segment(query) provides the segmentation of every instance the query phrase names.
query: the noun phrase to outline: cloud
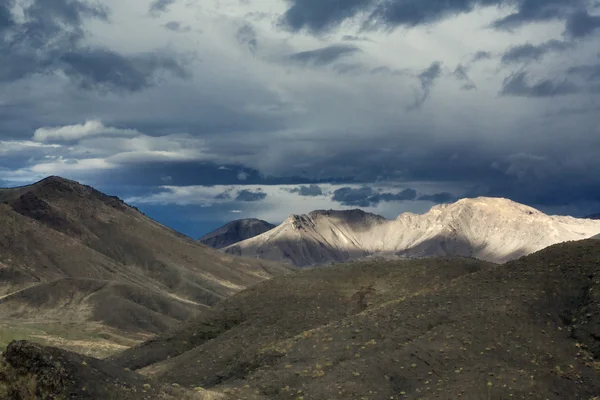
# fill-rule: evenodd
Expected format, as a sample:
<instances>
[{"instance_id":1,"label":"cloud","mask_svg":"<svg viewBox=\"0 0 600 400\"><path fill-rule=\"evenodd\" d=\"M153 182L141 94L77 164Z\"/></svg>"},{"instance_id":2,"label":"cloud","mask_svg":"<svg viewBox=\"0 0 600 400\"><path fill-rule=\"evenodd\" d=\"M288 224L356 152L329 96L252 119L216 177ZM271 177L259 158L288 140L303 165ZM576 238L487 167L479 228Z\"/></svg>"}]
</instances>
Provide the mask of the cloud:
<instances>
[{"instance_id":1,"label":"cloud","mask_svg":"<svg viewBox=\"0 0 600 400\"><path fill-rule=\"evenodd\" d=\"M332 200L344 205L348 206L369 207L376 206L381 202L390 202L410 200L415 200L417 193L415 189L406 189L398 193L381 192L375 191L372 187L364 186L359 188L345 187L340 188L334 191L332 198Z\"/></svg>"},{"instance_id":2,"label":"cloud","mask_svg":"<svg viewBox=\"0 0 600 400\"><path fill-rule=\"evenodd\" d=\"M3 50L0 72L0 82L11 82L42 74L55 75L57 80L63 75L84 89L93 89L137 91L151 86L159 73L166 72L179 78L186 78L190 75L179 59L175 56L160 52L154 52L132 55L124 55L118 52L97 46L90 46L84 42L88 32L82 27L89 18L109 23L109 12L106 7L81 1L58 0L50 1L36 0L24 7L22 19L14 20L6 7L0 8L0 18L5 32L0 37L0 46Z\"/></svg>"},{"instance_id":3,"label":"cloud","mask_svg":"<svg viewBox=\"0 0 600 400\"><path fill-rule=\"evenodd\" d=\"M600 28L600 16L590 15L587 11L583 10L579 10L570 16L567 21L565 28L565 35L575 38L581 38L590 35Z\"/></svg>"},{"instance_id":4,"label":"cloud","mask_svg":"<svg viewBox=\"0 0 600 400\"><path fill-rule=\"evenodd\" d=\"M101 136L123 136L128 137L140 135L140 132L129 129L121 129L104 126L101 121L87 121L86 123L82 124L59 127L46 127L37 129L34 134L33 139L39 142L62 142L77 141L86 138Z\"/></svg>"},{"instance_id":5,"label":"cloud","mask_svg":"<svg viewBox=\"0 0 600 400\"><path fill-rule=\"evenodd\" d=\"M245 189L243 190L238 191L235 201L248 202L255 202L264 200L267 196L267 194L261 191L258 191L254 192L250 190Z\"/></svg>"},{"instance_id":6,"label":"cloud","mask_svg":"<svg viewBox=\"0 0 600 400\"><path fill-rule=\"evenodd\" d=\"M239 44L246 47L250 52L250 53L255 54L257 50L258 46L258 40L257 33L251 24L246 24L237 29L235 37Z\"/></svg>"},{"instance_id":7,"label":"cloud","mask_svg":"<svg viewBox=\"0 0 600 400\"><path fill-rule=\"evenodd\" d=\"M588 65L579 65L570 67L567 72L571 75L576 75L581 77L588 81L592 81L595 80L600 79L600 64L592 64Z\"/></svg>"},{"instance_id":8,"label":"cloud","mask_svg":"<svg viewBox=\"0 0 600 400\"><path fill-rule=\"evenodd\" d=\"M83 88L87 89L100 88L108 88L114 90L139 91L154 85L157 74L161 72L167 72L176 77L183 79L189 78L189 73L181 62L172 57L163 54L151 53L125 57L113 51L101 49L81 49L77 51L66 53L60 57L60 61L64 64L63 71Z\"/></svg>"},{"instance_id":9,"label":"cloud","mask_svg":"<svg viewBox=\"0 0 600 400\"><path fill-rule=\"evenodd\" d=\"M182 33L186 33L191 31L191 27L187 25L183 25L183 24L177 21L169 21L163 26L167 29L174 32Z\"/></svg>"},{"instance_id":10,"label":"cloud","mask_svg":"<svg viewBox=\"0 0 600 400\"><path fill-rule=\"evenodd\" d=\"M313 66L317 67L327 65L333 63L341 58L361 51L358 47L349 45L332 45L330 46L314 50L305 51L292 54L287 57L289 60L295 63L306 66Z\"/></svg>"},{"instance_id":11,"label":"cloud","mask_svg":"<svg viewBox=\"0 0 600 400\"><path fill-rule=\"evenodd\" d=\"M437 204L450 203L454 202L458 200L456 196L452 195L451 193L443 192L441 193L437 193L430 195L425 195L419 196L418 200L427 201L433 202Z\"/></svg>"},{"instance_id":12,"label":"cloud","mask_svg":"<svg viewBox=\"0 0 600 400\"><path fill-rule=\"evenodd\" d=\"M329 31L350 19L360 19L364 28L372 30L383 29L392 29L399 26L414 27L435 22L461 14L469 13L481 7L517 6L515 12L493 22L492 26L497 29L510 30L531 22L567 18L572 12L583 9L587 4L587 0L519 0L515 1L501 0L464 0L430 1L384 0L333 0L325 3L314 0L290 0L291 5L282 18L282 23L293 31L306 30L315 33L321 33Z\"/></svg>"},{"instance_id":13,"label":"cloud","mask_svg":"<svg viewBox=\"0 0 600 400\"><path fill-rule=\"evenodd\" d=\"M427 99L433 86L442 73L442 62L433 62L429 67L421 72L418 76L419 82L420 80L421 93L416 95L414 103L409 107L409 111L420 107Z\"/></svg>"},{"instance_id":14,"label":"cloud","mask_svg":"<svg viewBox=\"0 0 600 400\"><path fill-rule=\"evenodd\" d=\"M320 186L315 184L312 184L308 186L303 185L299 187L291 189L289 189L290 194L291 193L296 193L300 195L300 196L311 197L319 196L323 195L323 192Z\"/></svg>"},{"instance_id":15,"label":"cloud","mask_svg":"<svg viewBox=\"0 0 600 400\"><path fill-rule=\"evenodd\" d=\"M493 54L491 52L487 51L477 51L471 58L471 62L477 62L479 61L491 59L493 56Z\"/></svg>"},{"instance_id":16,"label":"cloud","mask_svg":"<svg viewBox=\"0 0 600 400\"><path fill-rule=\"evenodd\" d=\"M509 15L494 22L492 26L498 29L502 29L509 30L517 28L527 23L553 20L558 19L564 19L568 17L574 12L587 6L587 0L520 0L519 4L516 12ZM503 1L498 3L507 3Z\"/></svg>"},{"instance_id":17,"label":"cloud","mask_svg":"<svg viewBox=\"0 0 600 400\"><path fill-rule=\"evenodd\" d=\"M151 15L157 16L167 11L170 6L175 3L175 0L153 0L151 4L150 3L149 11Z\"/></svg>"},{"instance_id":18,"label":"cloud","mask_svg":"<svg viewBox=\"0 0 600 400\"><path fill-rule=\"evenodd\" d=\"M549 41L536 45L529 43L513 46L511 47L502 55L501 60L503 64L522 63L526 63L534 61L540 61L543 56L551 52L561 52L573 47L572 43L556 40L549 40Z\"/></svg>"},{"instance_id":19,"label":"cloud","mask_svg":"<svg viewBox=\"0 0 600 400\"><path fill-rule=\"evenodd\" d=\"M520 72L508 76L504 81L503 86L500 92L501 96L513 96L537 98L548 97L552 97L568 95L579 93L581 90L577 85L567 80L559 81L553 81L549 79L542 79L531 84L527 82L527 72Z\"/></svg>"}]
</instances>

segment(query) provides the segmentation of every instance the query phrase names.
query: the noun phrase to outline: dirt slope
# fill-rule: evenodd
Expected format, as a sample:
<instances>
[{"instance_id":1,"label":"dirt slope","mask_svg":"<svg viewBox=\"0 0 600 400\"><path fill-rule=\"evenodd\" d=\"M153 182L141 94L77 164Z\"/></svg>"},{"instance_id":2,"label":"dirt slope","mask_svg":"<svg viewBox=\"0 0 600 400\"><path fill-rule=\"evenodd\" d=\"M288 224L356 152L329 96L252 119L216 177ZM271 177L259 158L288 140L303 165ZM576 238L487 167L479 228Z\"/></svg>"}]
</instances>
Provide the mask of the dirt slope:
<instances>
[{"instance_id":1,"label":"dirt slope","mask_svg":"<svg viewBox=\"0 0 600 400\"><path fill-rule=\"evenodd\" d=\"M559 244L502 266L467 259L357 262L331 268L310 270L264 282L229 299L178 333L149 341L112 358L118 365L135 369L164 382L175 382L188 387L201 386L228 394L231 399L485 399L593 399L600 394L600 241L589 240Z\"/></svg>"},{"instance_id":2,"label":"dirt slope","mask_svg":"<svg viewBox=\"0 0 600 400\"><path fill-rule=\"evenodd\" d=\"M435 206L428 213L421 215L406 213L391 221L358 210L348 211L320 211L300 216L292 216L281 225L271 231L225 248L226 253L287 262L299 266L345 261L371 255L409 257L454 256L472 257L497 263L501 263L521 257L556 243L590 238L600 232L600 221L596 220L547 215L533 208L506 199L481 197L473 199L463 199L453 204Z\"/></svg>"}]
</instances>

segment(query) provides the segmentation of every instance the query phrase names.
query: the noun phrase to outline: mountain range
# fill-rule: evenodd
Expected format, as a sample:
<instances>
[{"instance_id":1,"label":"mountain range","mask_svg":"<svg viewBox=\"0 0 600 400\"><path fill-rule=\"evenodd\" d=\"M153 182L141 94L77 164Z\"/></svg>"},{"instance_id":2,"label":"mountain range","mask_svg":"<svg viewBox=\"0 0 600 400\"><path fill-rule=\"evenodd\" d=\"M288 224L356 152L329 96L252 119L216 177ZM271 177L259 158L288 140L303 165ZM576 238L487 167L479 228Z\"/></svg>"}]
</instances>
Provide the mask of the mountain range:
<instances>
[{"instance_id":1,"label":"mountain range","mask_svg":"<svg viewBox=\"0 0 600 400\"><path fill-rule=\"evenodd\" d=\"M479 197L472 199L463 199L451 204L438 205L423 215L404 213L394 220L388 220L380 216L359 210L341 211L315 211L305 215L294 215L272 230L223 249L226 253L251 257L285 262L298 266L305 266L345 261L374 255L401 257L461 256L501 263L521 257L556 243L589 238L600 233L600 221L562 216L549 216L531 207L507 199Z\"/></svg>"}]
</instances>

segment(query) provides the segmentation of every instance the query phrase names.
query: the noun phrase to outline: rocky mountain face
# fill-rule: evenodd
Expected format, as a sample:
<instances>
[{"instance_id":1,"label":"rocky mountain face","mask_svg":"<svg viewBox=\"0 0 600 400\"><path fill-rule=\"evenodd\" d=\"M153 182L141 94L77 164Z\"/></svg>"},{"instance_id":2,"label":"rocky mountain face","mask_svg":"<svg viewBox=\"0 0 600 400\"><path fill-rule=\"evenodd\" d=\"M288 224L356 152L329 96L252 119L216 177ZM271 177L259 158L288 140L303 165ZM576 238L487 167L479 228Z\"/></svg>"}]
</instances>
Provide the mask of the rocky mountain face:
<instances>
[{"instance_id":1,"label":"rocky mountain face","mask_svg":"<svg viewBox=\"0 0 600 400\"><path fill-rule=\"evenodd\" d=\"M240 220L233 221L218 229L206 235L199 239L200 242L208 246L216 249L220 249L248 239L253 238L274 228L276 226L265 221L257 219L242 219Z\"/></svg>"},{"instance_id":2,"label":"rocky mountain face","mask_svg":"<svg viewBox=\"0 0 600 400\"><path fill-rule=\"evenodd\" d=\"M193 240L157 223L115 197L111 197L78 183L57 177L50 177L33 185L11 189L0 189L0 327L3 331L20 333L24 323L36 323L27 327L29 332L39 330L40 336L49 337L56 331L56 337L77 336L84 331L95 337L108 337L116 347L130 344L129 337L138 340L146 335L163 332L237 292L261 281L287 271L285 267L266 261L233 257L208 248ZM73 343L83 342L77 338Z\"/></svg>"},{"instance_id":3,"label":"rocky mountain face","mask_svg":"<svg viewBox=\"0 0 600 400\"><path fill-rule=\"evenodd\" d=\"M453 204L435 206L428 213L421 215L406 213L393 220L356 210L350 211L321 211L299 216L292 216L281 225L266 233L225 248L225 253L287 262L298 266L304 266L349 260L374 255L401 257L460 256L469 257L500 263L521 257L556 243L589 238L600 233L600 221L559 216L550 216L530 207L506 199L481 197L474 199L463 199Z\"/></svg>"}]
</instances>

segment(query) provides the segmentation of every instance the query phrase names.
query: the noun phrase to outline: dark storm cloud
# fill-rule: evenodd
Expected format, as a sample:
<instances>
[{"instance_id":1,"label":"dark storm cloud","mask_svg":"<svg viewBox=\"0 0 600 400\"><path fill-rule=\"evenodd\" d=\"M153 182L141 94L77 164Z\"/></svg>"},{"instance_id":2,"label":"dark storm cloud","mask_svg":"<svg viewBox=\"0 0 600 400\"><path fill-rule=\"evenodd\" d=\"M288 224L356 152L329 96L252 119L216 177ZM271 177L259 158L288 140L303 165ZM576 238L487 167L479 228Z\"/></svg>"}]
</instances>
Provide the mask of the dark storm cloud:
<instances>
[{"instance_id":1,"label":"dark storm cloud","mask_svg":"<svg viewBox=\"0 0 600 400\"><path fill-rule=\"evenodd\" d=\"M539 21L545 21L557 19L564 19L568 17L574 12L584 8L588 5L588 0L520 0L518 8L516 12L494 23L493 26L499 29L513 29L527 23ZM497 3L509 4L508 0Z\"/></svg>"},{"instance_id":2,"label":"dark storm cloud","mask_svg":"<svg viewBox=\"0 0 600 400\"><path fill-rule=\"evenodd\" d=\"M570 67L567 72L571 75L575 75L579 76L588 81L600 79L600 64L594 64L590 65L582 65Z\"/></svg>"},{"instance_id":3,"label":"dark storm cloud","mask_svg":"<svg viewBox=\"0 0 600 400\"><path fill-rule=\"evenodd\" d=\"M409 108L409 110L415 109L420 107L427 99L433 86L442 73L442 66L441 62L433 62L429 67L421 72L418 76L420 82L421 92L420 94L416 95L415 102Z\"/></svg>"},{"instance_id":4,"label":"dark storm cloud","mask_svg":"<svg viewBox=\"0 0 600 400\"><path fill-rule=\"evenodd\" d=\"M4 27L5 34L0 36L0 53L2 60L0 67L0 82L10 82L25 78L33 74L62 72L74 82L86 89L98 87L131 91L140 90L151 85L156 73L166 70L179 77L187 76L183 66L175 58L157 54L127 56L108 50L82 46L85 35L83 25L85 18L92 18L108 21L108 11L105 7L82 1L54 0L37 0L24 9L24 21L15 22L4 5L0 10L0 20Z\"/></svg>"},{"instance_id":5,"label":"dark storm cloud","mask_svg":"<svg viewBox=\"0 0 600 400\"><path fill-rule=\"evenodd\" d=\"M417 192L413 189L406 189L398 193L380 192L375 191L372 187L364 186L360 188L345 187L338 189L333 193L332 200L347 206L352 206L365 207L376 206L381 202L390 202L410 200L415 200L417 196Z\"/></svg>"},{"instance_id":6,"label":"dark storm cloud","mask_svg":"<svg viewBox=\"0 0 600 400\"><path fill-rule=\"evenodd\" d=\"M579 38L584 37L590 35L600 28L600 16L590 15L586 10L582 10L571 15L567 21L565 29L565 34L574 38Z\"/></svg>"},{"instance_id":7,"label":"dark storm cloud","mask_svg":"<svg viewBox=\"0 0 600 400\"><path fill-rule=\"evenodd\" d=\"M547 53L564 51L572 47L572 44L567 42L556 40L551 40L538 45L535 45L528 43L511 47L502 55L501 60L503 64L520 63L526 63L534 61L540 61Z\"/></svg>"},{"instance_id":8,"label":"dark storm cloud","mask_svg":"<svg viewBox=\"0 0 600 400\"><path fill-rule=\"evenodd\" d=\"M232 196L231 195L232 189L229 189L215 196L215 199L218 200L230 200Z\"/></svg>"},{"instance_id":9,"label":"dark storm cloud","mask_svg":"<svg viewBox=\"0 0 600 400\"><path fill-rule=\"evenodd\" d=\"M530 22L557 19L564 19L570 16L573 12L584 9L587 5L588 0L450 0L446 1L434 0L332 0L325 2L318 0L288 0L292 4L281 20L287 27L294 31L305 29L312 32L321 33L329 30L339 25L346 20L355 17L360 14L366 14L365 29L388 29L400 26L412 27L437 21L454 15L471 12L477 7L511 5L516 5L515 13L493 23L493 27L500 29L512 29ZM589 24L589 21L584 21L582 25Z\"/></svg>"},{"instance_id":10,"label":"dark storm cloud","mask_svg":"<svg viewBox=\"0 0 600 400\"><path fill-rule=\"evenodd\" d=\"M314 197L323 195L323 192L320 186L315 184L312 184L308 186L303 185L299 187L291 189L289 189L290 194L291 193L296 193L300 195L301 196L310 197Z\"/></svg>"},{"instance_id":11,"label":"dark storm cloud","mask_svg":"<svg viewBox=\"0 0 600 400\"><path fill-rule=\"evenodd\" d=\"M298 64L314 66L322 66L330 64L345 56L361 51L358 47L349 45L332 45L327 47L314 50L300 52L289 55L288 59Z\"/></svg>"},{"instance_id":12,"label":"dark storm cloud","mask_svg":"<svg viewBox=\"0 0 600 400\"><path fill-rule=\"evenodd\" d=\"M247 202L255 202L263 200L267 197L267 194L263 192L259 191L254 192L250 190L244 189L245 190L238 191L235 199L236 201Z\"/></svg>"},{"instance_id":13,"label":"dark storm cloud","mask_svg":"<svg viewBox=\"0 0 600 400\"><path fill-rule=\"evenodd\" d=\"M155 0L150 4L149 11L150 13L154 15L158 15L168 10L169 6L170 6L175 3L175 0Z\"/></svg>"},{"instance_id":14,"label":"dark storm cloud","mask_svg":"<svg viewBox=\"0 0 600 400\"><path fill-rule=\"evenodd\" d=\"M447 203L451 203L456 201L459 199L458 198L450 193L446 192L441 192L443 193L437 193L430 195L423 195L418 197L418 200L427 201L433 202L439 204Z\"/></svg>"},{"instance_id":15,"label":"dark storm cloud","mask_svg":"<svg viewBox=\"0 0 600 400\"><path fill-rule=\"evenodd\" d=\"M88 89L106 87L116 90L138 91L153 85L158 71L167 71L180 78L188 78L189 74L183 65L173 58L164 55L154 54L148 54L126 57L110 50L89 48L63 54L60 60L64 66L63 70L73 81L78 83L83 88Z\"/></svg>"},{"instance_id":16,"label":"dark storm cloud","mask_svg":"<svg viewBox=\"0 0 600 400\"><path fill-rule=\"evenodd\" d=\"M255 54L257 50L258 45L258 41L256 32L252 26L247 24L239 28L236 33L236 39L240 45L247 47L249 51L253 54Z\"/></svg>"},{"instance_id":17,"label":"dark storm cloud","mask_svg":"<svg viewBox=\"0 0 600 400\"><path fill-rule=\"evenodd\" d=\"M583 90L575 84L567 80L555 81L548 79L544 79L538 80L533 83L528 83L527 72L519 72L509 76L504 80L500 95L505 96L532 97L532 98L553 97L579 93Z\"/></svg>"},{"instance_id":18,"label":"dark storm cloud","mask_svg":"<svg viewBox=\"0 0 600 400\"><path fill-rule=\"evenodd\" d=\"M345 20L354 16L359 12L371 6L374 0L332 0L325 2L321 0L291 0L291 6L284 15L282 19L283 23L295 31L306 29L316 32L320 32L325 31L339 24Z\"/></svg>"}]
</instances>

